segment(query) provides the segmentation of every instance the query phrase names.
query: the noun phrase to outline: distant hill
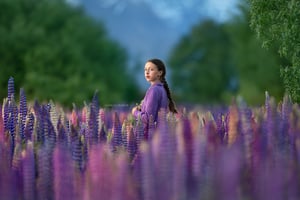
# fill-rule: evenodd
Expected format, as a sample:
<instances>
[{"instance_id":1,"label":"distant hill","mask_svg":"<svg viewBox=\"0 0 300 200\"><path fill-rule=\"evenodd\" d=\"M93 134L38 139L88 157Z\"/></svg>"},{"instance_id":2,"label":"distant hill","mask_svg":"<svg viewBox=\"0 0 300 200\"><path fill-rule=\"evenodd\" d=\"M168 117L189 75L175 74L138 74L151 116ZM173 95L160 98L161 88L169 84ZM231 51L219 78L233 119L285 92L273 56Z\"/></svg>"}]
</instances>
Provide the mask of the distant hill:
<instances>
[{"instance_id":1,"label":"distant hill","mask_svg":"<svg viewBox=\"0 0 300 200\"><path fill-rule=\"evenodd\" d=\"M97 19L101 20L104 22L107 29L112 38L120 42L130 53L131 59L144 62L147 59L151 57L158 57L164 59L166 59L170 50L190 25L187 23L178 26L168 20L160 18L151 8L149 5L143 2L137 3L132 3L128 2L124 8L119 8L115 6L108 7L104 7L99 4L99 2L92 0L83 0L83 5L89 14ZM121 11L117 9L122 9Z\"/></svg>"}]
</instances>

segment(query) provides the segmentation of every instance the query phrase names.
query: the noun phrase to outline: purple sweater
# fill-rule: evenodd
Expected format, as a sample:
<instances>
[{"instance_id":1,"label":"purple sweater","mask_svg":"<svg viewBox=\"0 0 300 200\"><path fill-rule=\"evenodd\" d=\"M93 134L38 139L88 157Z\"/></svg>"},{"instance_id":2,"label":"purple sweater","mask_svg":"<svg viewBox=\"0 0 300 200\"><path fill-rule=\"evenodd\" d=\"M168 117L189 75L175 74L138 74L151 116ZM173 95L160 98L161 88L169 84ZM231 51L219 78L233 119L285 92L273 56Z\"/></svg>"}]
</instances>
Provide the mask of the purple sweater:
<instances>
[{"instance_id":1,"label":"purple sweater","mask_svg":"<svg viewBox=\"0 0 300 200\"><path fill-rule=\"evenodd\" d=\"M142 121L147 124L149 121L151 114L154 118L154 122L157 122L158 112L161 108L168 110L168 98L165 90L162 83L156 83L158 84L151 85L148 89L142 102L141 109L141 111L136 110L133 115L137 118L139 116L140 116Z\"/></svg>"}]
</instances>

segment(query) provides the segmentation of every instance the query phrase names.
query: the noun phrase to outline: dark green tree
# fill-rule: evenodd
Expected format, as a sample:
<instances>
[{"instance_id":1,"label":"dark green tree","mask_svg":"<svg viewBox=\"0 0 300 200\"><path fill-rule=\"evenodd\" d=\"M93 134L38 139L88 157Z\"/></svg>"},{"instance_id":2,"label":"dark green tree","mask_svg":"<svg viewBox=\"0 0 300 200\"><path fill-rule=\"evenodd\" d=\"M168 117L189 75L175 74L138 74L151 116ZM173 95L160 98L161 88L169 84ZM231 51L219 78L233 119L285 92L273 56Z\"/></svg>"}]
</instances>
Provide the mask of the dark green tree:
<instances>
[{"instance_id":1,"label":"dark green tree","mask_svg":"<svg viewBox=\"0 0 300 200\"><path fill-rule=\"evenodd\" d=\"M184 101L200 103L229 103L233 96L240 95L248 104L255 105L263 103L265 96L265 91L267 91L273 96L281 99L284 92L282 81L279 72L279 66L286 62L275 51L275 44L270 47L270 52L261 47L261 43L249 26L249 7L246 3L239 6L240 12L229 21L220 24L212 21L207 21L201 22L193 28L189 34L182 38L172 53L169 60L169 64L172 69L172 87L174 87L174 91L180 101Z\"/></svg>"},{"instance_id":2,"label":"dark green tree","mask_svg":"<svg viewBox=\"0 0 300 200\"><path fill-rule=\"evenodd\" d=\"M300 2L297 0L270 0L266 1L258 0L249 0L250 4L250 11L251 27L263 42L263 46L267 48L276 43L279 54L289 62L281 67L280 73L283 78L284 84L286 91L292 98L296 102L300 102L300 25L299 21L300 17Z\"/></svg>"},{"instance_id":3,"label":"dark green tree","mask_svg":"<svg viewBox=\"0 0 300 200\"><path fill-rule=\"evenodd\" d=\"M1 75L0 80L1 87L0 94L2 98L6 96L7 81L10 76L14 77L17 88L22 87L24 88L28 97L44 101L52 99L64 105L71 105L72 103L81 104L86 100L91 99L95 91L98 91L99 97L101 104L125 102L131 102L135 100L137 92L133 77L129 74L127 66L127 55L125 49L111 39L107 34L102 23L94 20L86 15L82 9L73 7L62 0L0 0L0 71Z\"/></svg>"},{"instance_id":4,"label":"dark green tree","mask_svg":"<svg viewBox=\"0 0 300 200\"><path fill-rule=\"evenodd\" d=\"M265 98L264 92L268 91L270 95L281 100L284 93L283 83L279 73L280 67L285 61L276 52L275 44L270 46L269 51L261 47L261 42L250 28L249 23L250 19L249 10L249 6L245 1L239 5L239 14L232 18L233 19L226 24L226 29L231 39L231 43L230 48L232 61L236 69L239 82L239 89L238 94L242 96L248 103L261 105Z\"/></svg>"},{"instance_id":5,"label":"dark green tree","mask_svg":"<svg viewBox=\"0 0 300 200\"><path fill-rule=\"evenodd\" d=\"M230 79L233 78L232 74L234 74L230 59L228 48L229 44L229 38L222 25L218 24L211 20L209 20L200 23L194 27L189 34L183 37L175 47L170 57L168 62L172 69L171 81L174 88L174 93L177 97L178 101L194 103L218 103L222 102L222 97L224 93L230 89Z\"/></svg>"}]
</instances>

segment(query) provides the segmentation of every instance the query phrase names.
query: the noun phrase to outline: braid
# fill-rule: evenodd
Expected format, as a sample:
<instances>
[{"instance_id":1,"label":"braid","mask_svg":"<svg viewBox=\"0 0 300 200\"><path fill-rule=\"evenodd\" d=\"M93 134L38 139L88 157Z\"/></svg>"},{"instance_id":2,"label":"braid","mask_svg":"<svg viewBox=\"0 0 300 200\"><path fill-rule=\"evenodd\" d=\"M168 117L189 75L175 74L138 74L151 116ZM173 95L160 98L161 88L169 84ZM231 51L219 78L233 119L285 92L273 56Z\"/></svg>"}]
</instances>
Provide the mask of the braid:
<instances>
[{"instance_id":1,"label":"braid","mask_svg":"<svg viewBox=\"0 0 300 200\"><path fill-rule=\"evenodd\" d=\"M167 82L164 76L162 77L161 78L161 82L162 82L167 94L167 96L169 100L169 110L174 113L177 113L177 108L176 110L175 104L171 96L171 93Z\"/></svg>"},{"instance_id":2,"label":"braid","mask_svg":"<svg viewBox=\"0 0 300 200\"><path fill-rule=\"evenodd\" d=\"M164 62L159 59L154 58L149 60L146 62L150 62L156 65L158 69L158 70L163 72L161 78L160 76L160 81L162 82L167 94L167 96L169 100L169 110L174 113L178 113L176 109L175 104L171 96L171 93L167 82L165 78L166 72L166 68Z\"/></svg>"}]
</instances>

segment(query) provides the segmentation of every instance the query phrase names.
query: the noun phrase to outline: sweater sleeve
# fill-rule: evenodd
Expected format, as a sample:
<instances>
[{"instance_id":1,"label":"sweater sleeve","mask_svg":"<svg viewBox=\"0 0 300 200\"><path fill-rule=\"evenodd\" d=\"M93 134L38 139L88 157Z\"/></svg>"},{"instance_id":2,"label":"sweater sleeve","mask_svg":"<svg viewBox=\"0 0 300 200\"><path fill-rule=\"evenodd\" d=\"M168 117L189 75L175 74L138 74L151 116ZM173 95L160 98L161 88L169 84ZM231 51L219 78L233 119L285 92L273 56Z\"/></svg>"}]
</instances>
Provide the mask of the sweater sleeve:
<instances>
[{"instance_id":1,"label":"sweater sleeve","mask_svg":"<svg viewBox=\"0 0 300 200\"><path fill-rule=\"evenodd\" d=\"M140 117L141 119L144 123L148 123L151 115L154 119L155 118L158 112L159 105L160 101L160 93L158 89L159 88L153 87L147 93L145 97L141 111L136 110L134 114L135 117Z\"/></svg>"}]
</instances>

